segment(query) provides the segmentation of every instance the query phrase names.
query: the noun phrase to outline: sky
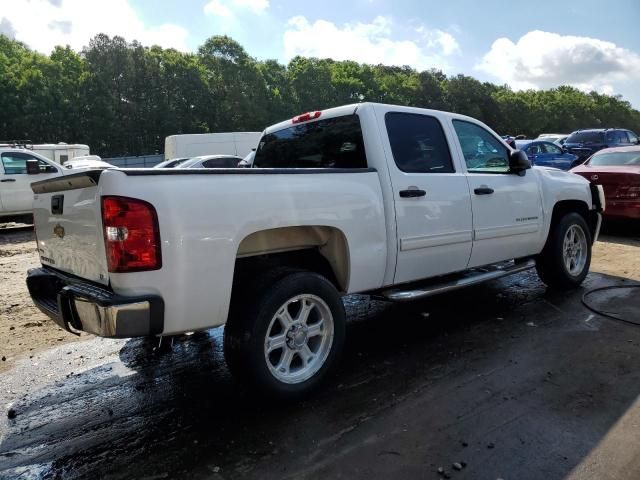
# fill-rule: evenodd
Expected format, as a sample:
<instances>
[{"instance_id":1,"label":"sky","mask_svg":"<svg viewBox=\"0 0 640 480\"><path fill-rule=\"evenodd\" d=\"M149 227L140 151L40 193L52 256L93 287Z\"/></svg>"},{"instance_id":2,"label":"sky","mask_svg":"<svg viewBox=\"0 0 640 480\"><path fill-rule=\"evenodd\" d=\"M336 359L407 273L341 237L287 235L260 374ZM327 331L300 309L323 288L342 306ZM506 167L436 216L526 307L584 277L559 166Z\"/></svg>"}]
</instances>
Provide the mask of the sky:
<instances>
[{"instance_id":1,"label":"sky","mask_svg":"<svg viewBox=\"0 0 640 480\"><path fill-rule=\"evenodd\" d=\"M312 56L377 64L408 65L419 70L437 68L450 75L461 73L486 81L509 85L514 89L544 89L568 83L582 90L621 95L640 110L640 0L617 0L613 2L590 0L538 0L534 1L466 0L326 0L320 1L258 0L0 0L0 32L25 43L34 49L48 54L55 45L68 45L80 51L97 32L117 35L149 45L155 44L184 51L195 51L209 36L227 34L237 41L256 59L276 59L286 64L295 55Z\"/></svg>"}]
</instances>

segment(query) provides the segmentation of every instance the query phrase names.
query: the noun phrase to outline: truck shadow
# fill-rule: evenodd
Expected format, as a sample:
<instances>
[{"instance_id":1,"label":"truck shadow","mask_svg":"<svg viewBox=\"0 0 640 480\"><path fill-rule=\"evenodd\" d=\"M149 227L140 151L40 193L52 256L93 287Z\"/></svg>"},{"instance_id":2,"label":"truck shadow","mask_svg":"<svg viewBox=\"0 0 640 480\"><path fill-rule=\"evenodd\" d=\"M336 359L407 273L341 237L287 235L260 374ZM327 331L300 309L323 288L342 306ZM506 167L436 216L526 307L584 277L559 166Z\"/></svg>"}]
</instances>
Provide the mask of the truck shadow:
<instances>
[{"instance_id":1,"label":"truck shadow","mask_svg":"<svg viewBox=\"0 0 640 480\"><path fill-rule=\"evenodd\" d=\"M491 422L503 417L519 419L536 410L550 431L543 433L532 423L516 424L519 434L505 430L504 443L510 445L526 436L543 445L574 420L574 411L565 409L595 381L604 385L596 397L599 417L567 448L562 461L535 450L529 462L517 462L511 447L487 459L484 443L464 455L485 465L475 475L498 478L497 465L503 465L502 475L515 478L536 478L536 467L544 466L549 478L562 478L596 445L640 393L639 373L630 366L640 361L640 349L629 347L628 338L640 345L640 330L595 319L585 323L588 312L579 305L582 289L568 294L549 293L531 272L410 305L392 305L356 295L345 299L349 318L346 350L337 374L315 396L297 404L271 403L242 388L229 375L222 353L222 328L176 338L168 351L158 351L156 342L143 339L126 340L116 357L108 357L103 364L51 384L46 383L16 403L17 419L9 420L0 445L0 477L46 477L171 478L182 475L200 479L222 470L232 477L280 478L285 474L329 478L362 462L361 469L382 462L380 469L391 468L389 460L378 456L380 450L397 452L404 463L424 469L459 452L461 438L489 441L488 427L470 412L478 410ZM386 422L411 422L417 425L422 451L413 453L406 442L390 437L365 460L335 453L361 443L365 431L371 448L389 427ZM622 348L624 359L602 357L602 336ZM558 375L579 360L564 388L549 383L548 371ZM591 274L585 288L621 281L617 278ZM615 400L610 402L612 378L619 378L621 361L629 371L617 385ZM426 397L430 406L419 415L403 411ZM571 353L576 336L584 341L582 351ZM589 363L590 353L600 360L599 368ZM329 465L322 459L333 458Z\"/></svg>"},{"instance_id":2,"label":"truck shadow","mask_svg":"<svg viewBox=\"0 0 640 480\"><path fill-rule=\"evenodd\" d=\"M599 240L604 242L615 243L632 246L640 246L640 220L626 219L615 219L617 220L608 219L603 222L601 229L601 235Z\"/></svg>"}]
</instances>

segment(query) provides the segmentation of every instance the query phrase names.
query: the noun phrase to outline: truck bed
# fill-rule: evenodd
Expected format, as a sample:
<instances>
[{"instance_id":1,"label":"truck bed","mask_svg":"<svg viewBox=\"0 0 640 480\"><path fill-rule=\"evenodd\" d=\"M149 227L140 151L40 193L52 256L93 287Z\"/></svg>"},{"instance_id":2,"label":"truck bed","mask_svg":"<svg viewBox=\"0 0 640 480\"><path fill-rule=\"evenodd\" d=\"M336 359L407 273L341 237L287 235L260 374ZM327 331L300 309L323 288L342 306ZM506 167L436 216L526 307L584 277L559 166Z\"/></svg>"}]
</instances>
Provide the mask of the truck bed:
<instances>
[{"instance_id":1,"label":"truck bed","mask_svg":"<svg viewBox=\"0 0 640 480\"><path fill-rule=\"evenodd\" d=\"M221 325L226 321L236 258L242 241L256 232L298 226L316 226L336 229L349 239L348 245L364 246L347 252L349 265L359 266L348 270L346 292L370 290L382 286L386 266L387 240L380 181L376 169L107 169L33 184L35 221L39 253L44 266L107 286L118 296L156 295L164 299L166 307L163 333L169 334ZM162 266L159 270L122 273L107 272L99 197L106 195L131 197L149 202L156 209L160 233ZM53 199L63 195L63 214L51 214ZM259 254L259 243L254 243L250 255Z\"/></svg>"}]
</instances>

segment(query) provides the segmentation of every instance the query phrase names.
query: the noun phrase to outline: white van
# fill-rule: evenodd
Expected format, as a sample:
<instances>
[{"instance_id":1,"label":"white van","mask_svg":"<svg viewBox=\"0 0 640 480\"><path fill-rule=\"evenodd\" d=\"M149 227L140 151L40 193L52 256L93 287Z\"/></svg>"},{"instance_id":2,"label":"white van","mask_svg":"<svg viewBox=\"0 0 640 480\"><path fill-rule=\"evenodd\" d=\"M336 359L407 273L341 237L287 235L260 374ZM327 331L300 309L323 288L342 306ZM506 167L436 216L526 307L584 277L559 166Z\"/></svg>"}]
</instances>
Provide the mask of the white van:
<instances>
[{"instance_id":1,"label":"white van","mask_svg":"<svg viewBox=\"0 0 640 480\"><path fill-rule=\"evenodd\" d=\"M228 133L190 134L172 135L165 138L165 160L183 157L189 158L197 156L222 154L223 155L232 155L244 157L256 147L261 136L261 132L232 132Z\"/></svg>"}]
</instances>

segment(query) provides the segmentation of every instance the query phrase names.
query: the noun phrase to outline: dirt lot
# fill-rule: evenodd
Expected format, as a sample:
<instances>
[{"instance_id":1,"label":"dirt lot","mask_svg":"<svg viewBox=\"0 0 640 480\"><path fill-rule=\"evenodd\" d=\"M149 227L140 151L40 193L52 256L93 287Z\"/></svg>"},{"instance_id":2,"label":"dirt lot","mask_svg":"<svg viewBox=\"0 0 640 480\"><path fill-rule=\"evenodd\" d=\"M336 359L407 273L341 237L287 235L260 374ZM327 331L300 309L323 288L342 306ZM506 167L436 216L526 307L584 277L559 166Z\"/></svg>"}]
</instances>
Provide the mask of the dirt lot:
<instances>
[{"instance_id":1,"label":"dirt lot","mask_svg":"<svg viewBox=\"0 0 640 480\"><path fill-rule=\"evenodd\" d=\"M1 373L0 406L14 411L15 419L0 415L0 479L33 478L142 478L245 479L408 478L442 479L438 467L454 480L505 479L637 480L640 476L640 327L612 321L587 310L581 303L582 293L598 287L627 284L629 279L640 280L640 242L637 236L605 235L594 249L593 271L580 289L560 293L547 290L533 272L525 272L460 292L406 305L385 304L356 296L345 299L348 317L346 350L335 377L311 398L298 404L269 404L237 384L229 375L222 353L222 328L178 338L171 348L158 350L145 339L109 340L84 335L81 342L57 329L30 305L24 285L24 271L37 263L30 232L5 235L0 243L0 282L9 300L2 299L0 325L3 352L11 352ZM606 310L625 305L631 317L640 318L638 293L628 290L606 290L591 299ZM453 469L453 462L467 465L460 471Z\"/></svg>"},{"instance_id":2,"label":"dirt lot","mask_svg":"<svg viewBox=\"0 0 640 480\"><path fill-rule=\"evenodd\" d=\"M348 317L346 350L335 378L309 399L298 404L269 404L231 379L222 354L222 328L177 339L171 348L158 350L145 339L109 340L86 336L82 342L58 331L30 306L23 285L25 268L36 263L29 233L19 233L1 243L0 274L12 300L2 305L2 340L12 368L1 373L0 406L14 411L15 418L0 415L0 478L127 479L131 478L256 479L397 478L510 479L633 480L640 478L640 327L603 318L581 304L582 293L598 287L628 284L630 277L640 281L640 242L634 237L604 237L594 250L594 269L580 289L560 293L547 290L533 272L525 272L460 292L406 305L390 305L355 296L345 299ZM636 290L604 290L591 298L603 311L626 311L630 318L640 319L640 303ZM461 471L454 470L453 463L467 464ZM26 327L29 322L43 323L41 327ZM437 474L442 467L448 476Z\"/></svg>"},{"instance_id":3,"label":"dirt lot","mask_svg":"<svg viewBox=\"0 0 640 480\"><path fill-rule=\"evenodd\" d=\"M4 339L0 348L0 356L4 359L0 364L0 373L12 366L17 358L32 355L36 352L63 343L75 342L89 337L88 335L74 336L61 329L35 308L30 300L24 279L28 269L39 266L39 262L35 249L34 235L31 230L8 233L0 233L0 282L3 294L0 303L0 338ZM624 226L616 225L610 229L614 235L605 233L596 244L593 252L592 271L623 277L640 281L640 236L621 236Z\"/></svg>"},{"instance_id":4,"label":"dirt lot","mask_svg":"<svg viewBox=\"0 0 640 480\"><path fill-rule=\"evenodd\" d=\"M15 359L21 356L31 355L35 352L61 343L77 341L79 337L71 335L61 329L35 308L30 299L25 283L25 277L28 269L39 266L39 261L36 253L34 236L31 230L6 233L0 233L0 284L2 292L2 299L0 303L0 336L3 340L0 345L0 355L3 360L0 364L0 372L9 368L14 363Z\"/></svg>"}]
</instances>

